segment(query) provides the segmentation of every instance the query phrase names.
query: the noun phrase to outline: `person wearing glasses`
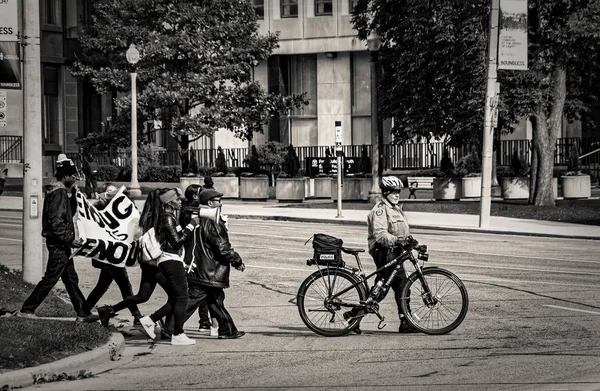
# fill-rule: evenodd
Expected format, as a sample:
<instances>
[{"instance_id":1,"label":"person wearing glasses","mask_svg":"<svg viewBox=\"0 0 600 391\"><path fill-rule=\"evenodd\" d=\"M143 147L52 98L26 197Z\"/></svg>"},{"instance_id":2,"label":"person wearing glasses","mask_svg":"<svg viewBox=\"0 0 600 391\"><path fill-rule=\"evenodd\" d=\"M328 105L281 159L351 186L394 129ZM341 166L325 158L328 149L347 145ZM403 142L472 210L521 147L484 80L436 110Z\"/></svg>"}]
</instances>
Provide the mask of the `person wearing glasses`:
<instances>
[{"instance_id":1,"label":"person wearing glasses","mask_svg":"<svg viewBox=\"0 0 600 391\"><path fill-rule=\"evenodd\" d=\"M400 201L401 191L404 187L400 179L394 176L384 176L381 181L382 199L374 205L367 218L368 228L368 248L377 268L384 266L387 262L394 258L394 253L391 248L405 245L410 232L410 228L402 209ZM402 268L392 283L391 287L394 292L400 320L399 333L416 332L405 320L400 306L401 298L401 289L407 278L404 268ZM390 268L379 272L374 287L380 279L386 280L394 269ZM346 319L364 315L352 310L343 314ZM378 302L384 299L387 292L382 292L375 298ZM353 330L360 335L361 331L358 327Z\"/></svg>"},{"instance_id":2,"label":"person wearing glasses","mask_svg":"<svg viewBox=\"0 0 600 391\"><path fill-rule=\"evenodd\" d=\"M243 272L245 267L241 257L233 248L229 240L228 233L224 220L220 218L216 221L206 217L201 217L194 233L195 248L189 262L188 271L189 293L191 301L205 299L208 306L211 317L218 321L218 339L230 339L242 337L245 333L237 329L231 316L224 305L225 294L224 289L230 287L229 279L231 266ZM224 194L212 189L204 189L198 193L198 204L214 208L220 208L222 204L221 198ZM192 314L195 309L188 308L187 315Z\"/></svg>"}]
</instances>

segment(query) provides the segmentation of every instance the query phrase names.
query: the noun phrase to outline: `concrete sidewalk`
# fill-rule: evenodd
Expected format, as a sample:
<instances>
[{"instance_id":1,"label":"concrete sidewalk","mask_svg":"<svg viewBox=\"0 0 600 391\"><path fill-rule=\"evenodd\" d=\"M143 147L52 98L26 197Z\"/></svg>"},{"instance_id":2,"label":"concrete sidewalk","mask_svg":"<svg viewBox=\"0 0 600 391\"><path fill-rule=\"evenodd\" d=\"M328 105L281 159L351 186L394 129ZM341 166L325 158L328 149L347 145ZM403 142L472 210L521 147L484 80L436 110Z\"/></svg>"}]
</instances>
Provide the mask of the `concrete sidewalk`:
<instances>
[{"instance_id":1,"label":"concrete sidewalk","mask_svg":"<svg viewBox=\"0 0 600 391\"><path fill-rule=\"evenodd\" d=\"M414 212L405 212L412 228L507 234L586 239L600 240L600 226L585 225L536 220L517 219L491 216L489 227L479 228L479 215ZM337 217L337 209L328 209L286 206L275 202L248 202L225 199L222 213L228 214L232 218L248 218L293 221L318 222L326 223L366 225L368 210L344 210L342 204L342 217ZM22 197L14 196L0 196L0 210L22 211ZM144 200L136 200L136 204L141 211L143 207Z\"/></svg>"}]
</instances>

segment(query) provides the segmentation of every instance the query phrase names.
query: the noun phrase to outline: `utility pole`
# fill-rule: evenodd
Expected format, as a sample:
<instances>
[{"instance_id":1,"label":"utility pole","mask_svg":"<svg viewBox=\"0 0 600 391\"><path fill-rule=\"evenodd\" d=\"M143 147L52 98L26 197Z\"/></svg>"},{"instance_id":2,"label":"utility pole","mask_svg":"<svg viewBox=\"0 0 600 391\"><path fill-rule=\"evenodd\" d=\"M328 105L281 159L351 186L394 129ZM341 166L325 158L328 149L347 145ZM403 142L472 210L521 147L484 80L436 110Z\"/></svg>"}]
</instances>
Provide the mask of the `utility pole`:
<instances>
[{"instance_id":1,"label":"utility pole","mask_svg":"<svg viewBox=\"0 0 600 391\"><path fill-rule=\"evenodd\" d=\"M493 115L498 102L496 91L498 42L499 4L499 0L491 0L490 34L489 45L489 56L487 78L487 87L484 124L482 154L482 171L480 212L479 227L488 227L490 223L491 197L493 138Z\"/></svg>"},{"instance_id":2,"label":"utility pole","mask_svg":"<svg viewBox=\"0 0 600 391\"><path fill-rule=\"evenodd\" d=\"M41 280L43 270L43 244L41 235L42 227L41 215L42 209L42 112L40 46L40 25L39 0L24 0L22 4L23 19L22 34L23 58L23 140L24 155L23 172L23 232L22 263L23 279L27 282L35 284Z\"/></svg>"}]
</instances>

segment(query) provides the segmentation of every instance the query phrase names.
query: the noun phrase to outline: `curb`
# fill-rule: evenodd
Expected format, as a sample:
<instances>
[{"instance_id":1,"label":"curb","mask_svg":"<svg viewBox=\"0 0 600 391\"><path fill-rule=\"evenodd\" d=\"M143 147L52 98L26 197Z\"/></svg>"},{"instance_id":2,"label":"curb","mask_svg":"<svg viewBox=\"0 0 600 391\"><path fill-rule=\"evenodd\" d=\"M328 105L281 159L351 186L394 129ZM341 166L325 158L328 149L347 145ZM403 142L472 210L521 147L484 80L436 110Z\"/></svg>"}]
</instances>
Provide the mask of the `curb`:
<instances>
[{"instance_id":1,"label":"curb","mask_svg":"<svg viewBox=\"0 0 600 391\"><path fill-rule=\"evenodd\" d=\"M565 235L546 233L520 232L519 231L499 230L475 228L443 226L415 225L410 224L411 229L437 230L441 231L464 232L493 234L512 235L534 237L542 237L568 239L595 240L600 240L600 237L580 235ZM345 225L350 225L367 226L366 222L351 220L333 220L313 218L308 218L288 216L245 215L230 214L229 216L233 218L240 219L270 220L279 221L309 222L310 223L325 223Z\"/></svg>"},{"instance_id":2,"label":"curb","mask_svg":"<svg viewBox=\"0 0 600 391\"><path fill-rule=\"evenodd\" d=\"M94 367L107 362L119 360L122 352L125 348L125 340L123 336L120 332L112 332L111 338L106 344L91 351L64 358L57 361L33 367L21 369L0 374L0 388L5 388L9 389L27 387L34 384L34 376L38 375L68 373L72 373L81 370L89 370Z\"/></svg>"}]
</instances>

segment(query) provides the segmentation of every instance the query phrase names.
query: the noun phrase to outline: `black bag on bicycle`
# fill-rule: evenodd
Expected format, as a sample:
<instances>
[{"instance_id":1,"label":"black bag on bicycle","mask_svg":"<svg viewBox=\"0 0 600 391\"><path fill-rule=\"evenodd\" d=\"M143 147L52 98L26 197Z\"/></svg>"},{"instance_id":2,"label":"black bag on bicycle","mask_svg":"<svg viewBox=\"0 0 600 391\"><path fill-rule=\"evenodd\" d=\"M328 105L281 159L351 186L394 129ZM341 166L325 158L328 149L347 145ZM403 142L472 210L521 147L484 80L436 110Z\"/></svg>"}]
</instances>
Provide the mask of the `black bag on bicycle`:
<instances>
[{"instance_id":1,"label":"black bag on bicycle","mask_svg":"<svg viewBox=\"0 0 600 391\"><path fill-rule=\"evenodd\" d=\"M343 244L343 240L326 234L319 234L313 234L313 247L314 251L313 258L306 263L309 265L317 264L326 266L336 264L343 264L341 253L341 248Z\"/></svg>"}]
</instances>

